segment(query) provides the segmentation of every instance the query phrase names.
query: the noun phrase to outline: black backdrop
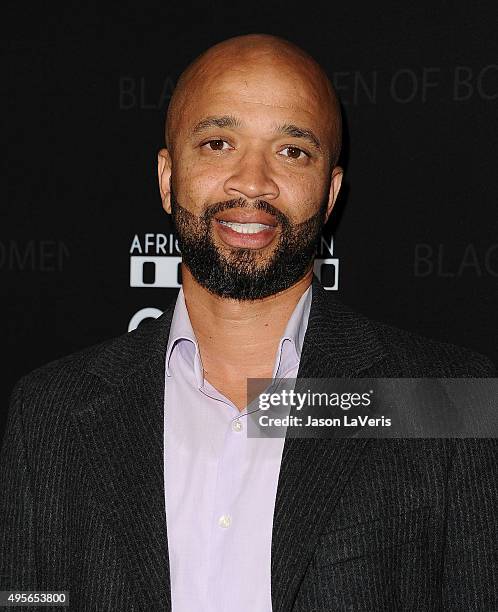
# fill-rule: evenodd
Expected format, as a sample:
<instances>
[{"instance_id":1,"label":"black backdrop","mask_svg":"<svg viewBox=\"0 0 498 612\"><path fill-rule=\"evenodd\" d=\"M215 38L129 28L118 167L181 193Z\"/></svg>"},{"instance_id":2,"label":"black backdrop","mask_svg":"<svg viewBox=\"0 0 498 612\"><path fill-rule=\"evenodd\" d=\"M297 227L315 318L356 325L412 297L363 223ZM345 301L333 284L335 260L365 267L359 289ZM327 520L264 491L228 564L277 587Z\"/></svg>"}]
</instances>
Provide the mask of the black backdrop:
<instances>
[{"instance_id":1,"label":"black backdrop","mask_svg":"<svg viewBox=\"0 0 498 612\"><path fill-rule=\"evenodd\" d=\"M347 182L328 233L333 233L333 256L325 246L322 257L332 259L327 282L332 286L336 272L339 298L369 316L434 338L472 347L498 362L497 331L498 277L497 154L498 55L496 2L487 0L472 6L463 1L414 3L384 2L364 6L343 2L321 8L313 4L278 2L237 6L233 3L120 3L112 9L67 4L34 14L33 8L19 3L4 7L2 31L5 63L2 78L5 132L0 261L3 366L1 380L0 434L13 382L28 371L58 357L126 331L134 314L145 308L161 309L174 290L156 285L176 284L176 255L167 216L162 211L156 183L156 152L162 144L164 115L175 80L187 63L208 46L234 35L261 31L281 35L303 46L325 67L337 86L347 125L343 158ZM130 266L135 266L134 279L130 287Z\"/></svg>"}]
</instances>

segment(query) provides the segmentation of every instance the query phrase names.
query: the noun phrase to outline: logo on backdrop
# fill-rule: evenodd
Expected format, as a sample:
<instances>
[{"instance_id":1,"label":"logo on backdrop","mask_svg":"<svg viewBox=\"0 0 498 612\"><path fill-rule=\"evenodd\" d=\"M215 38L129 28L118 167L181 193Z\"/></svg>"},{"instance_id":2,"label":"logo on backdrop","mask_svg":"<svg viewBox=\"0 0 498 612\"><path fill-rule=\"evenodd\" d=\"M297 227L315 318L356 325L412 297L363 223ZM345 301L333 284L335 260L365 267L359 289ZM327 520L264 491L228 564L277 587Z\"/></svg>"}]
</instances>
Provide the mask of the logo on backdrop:
<instances>
[{"instance_id":1,"label":"logo on backdrop","mask_svg":"<svg viewBox=\"0 0 498 612\"><path fill-rule=\"evenodd\" d=\"M354 106L392 103L397 104L425 104L431 102L439 103L444 100L456 103L465 103L472 99L476 99L486 102L492 102L498 99L497 77L498 73L498 63L487 63L479 65L425 66L400 66L391 70L366 69L358 70L335 71L330 73L335 88L344 106ZM133 110L162 112L170 99L176 84L171 76L161 79L151 79L135 75L121 76L118 82L118 108L124 112Z\"/></svg>"},{"instance_id":2,"label":"logo on backdrop","mask_svg":"<svg viewBox=\"0 0 498 612\"><path fill-rule=\"evenodd\" d=\"M141 235L135 234L131 242L130 251L130 287L134 288L169 289L176 289L181 287L181 254L177 240L173 233L166 234L160 233L148 233ZM339 259L334 256L334 250L333 237L322 236L320 244L319 252L314 262L314 271L326 290L337 290L339 282ZM145 318L156 318L162 314L161 310L155 307L146 305L131 317L128 327L128 331L133 331Z\"/></svg>"}]
</instances>

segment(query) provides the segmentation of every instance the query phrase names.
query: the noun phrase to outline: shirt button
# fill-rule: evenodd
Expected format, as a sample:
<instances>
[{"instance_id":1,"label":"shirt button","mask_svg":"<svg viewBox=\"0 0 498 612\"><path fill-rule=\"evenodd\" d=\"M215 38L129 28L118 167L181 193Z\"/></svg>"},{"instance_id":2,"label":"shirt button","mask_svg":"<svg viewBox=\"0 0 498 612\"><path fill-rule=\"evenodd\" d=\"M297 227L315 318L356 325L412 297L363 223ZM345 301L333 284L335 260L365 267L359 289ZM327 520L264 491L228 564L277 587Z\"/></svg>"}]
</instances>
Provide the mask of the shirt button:
<instances>
[{"instance_id":1,"label":"shirt button","mask_svg":"<svg viewBox=\"0 0 498 612\"><path fill-rule=\"evenodd\" d=\"M219 518L218 522L219 526L226 529L227 528L229 528L231 524L231 517L228 515L223 515Z\"/></svg>"},{"instance_id":2,"label":"shirt button","mask_svg":"<svg viewBox=\"0 0 498 612\"><path fill-rule=\"evenodd\" d=\"M238 419L236 419L232 421L232 427L233 431L238 432L242 431L243 427L242 422Z\"/></svg>"}]
</instances>

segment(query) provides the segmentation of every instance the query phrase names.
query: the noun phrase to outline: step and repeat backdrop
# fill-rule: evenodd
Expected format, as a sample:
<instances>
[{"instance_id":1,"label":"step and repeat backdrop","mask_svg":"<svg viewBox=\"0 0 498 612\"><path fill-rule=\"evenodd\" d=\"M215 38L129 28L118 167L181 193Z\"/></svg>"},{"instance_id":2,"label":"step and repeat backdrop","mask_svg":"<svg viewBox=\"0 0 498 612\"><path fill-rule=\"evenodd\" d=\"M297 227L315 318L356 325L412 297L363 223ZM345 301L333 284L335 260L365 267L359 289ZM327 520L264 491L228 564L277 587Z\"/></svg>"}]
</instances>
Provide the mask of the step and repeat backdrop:
<instances>
[{"instance_id":1,"label":"step and repeat backdrop","mask_svg":"<svg viewBox=\"0 0 498 612\"><path fill-rule=\"evenodd\" d=\"M470 347L498 362L497 330L498 298L498 48L496 3L486 0L473 8L463 1L450 4L439 1L409 5L388 1L366 7L349 3L328 3L325 7L279 2L237 5L225 3L126 3L112 9L67 4L36 15L13 3L4 10L2 90L4 129L0 255L2 346L0 437L12 387L17 379L39 365L134 328L145 318L159 315L180 286L180 255L168 217L162 210L157 185L156 154L162 145L165 112L178 75L195 56L216 42L241 33L262 32L283 36L302 46L326 68L341 99L346 130L341 163L346 169L345 184L321 244L315 270L329 290L365 315L433 338Z\"/></svg>"}]
</instances>

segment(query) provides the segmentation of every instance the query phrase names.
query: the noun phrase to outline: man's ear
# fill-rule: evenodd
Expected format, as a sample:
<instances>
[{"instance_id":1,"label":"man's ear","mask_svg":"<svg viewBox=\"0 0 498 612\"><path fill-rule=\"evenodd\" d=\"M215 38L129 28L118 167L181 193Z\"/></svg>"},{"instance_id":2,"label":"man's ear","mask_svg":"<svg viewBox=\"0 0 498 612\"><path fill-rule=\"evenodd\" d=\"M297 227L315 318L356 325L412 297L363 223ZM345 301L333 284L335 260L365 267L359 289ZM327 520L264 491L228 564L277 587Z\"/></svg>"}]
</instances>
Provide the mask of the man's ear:
<instances>
[{"instance_id":1,"label":"man's ear","mask_svg":"<svg viewBox=\"0 0 498 612\"><path fill-rule=\"evenodd\" d=\"M158 174L159 186L163 208L169 214L171 214L171 190L170 186L171 170L171 158L169 152L165 147L158 152Z\"/></svg>"},{"instance_id":2,"label":"man's ear","mask_svg":"<svg viewBox=\"0 0 498 612\"><path fill-rule=\"evenodd\" d=\"M328 200L328 204L327 209L325 222L328 220L335 204L341 186L343 175L343 169L339 166L335 166L332 172L331 182Z\"/></svg>"}]
</instances>

